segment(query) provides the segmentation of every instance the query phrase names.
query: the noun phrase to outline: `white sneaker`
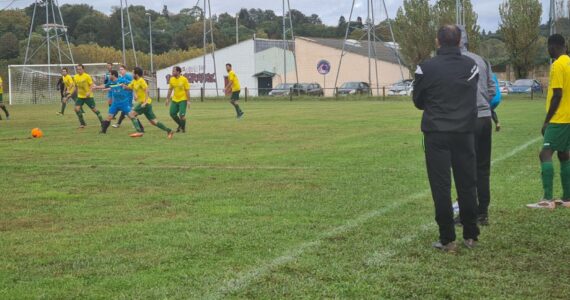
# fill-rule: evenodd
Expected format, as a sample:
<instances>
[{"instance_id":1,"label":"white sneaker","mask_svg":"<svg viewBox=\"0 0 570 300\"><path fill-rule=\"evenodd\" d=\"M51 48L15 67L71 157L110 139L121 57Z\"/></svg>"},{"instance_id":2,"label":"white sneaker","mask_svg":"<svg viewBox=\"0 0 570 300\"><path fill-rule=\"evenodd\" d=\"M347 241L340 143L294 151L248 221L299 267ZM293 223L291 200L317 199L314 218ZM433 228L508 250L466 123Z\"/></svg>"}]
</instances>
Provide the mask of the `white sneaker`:
<instances>
[{"instance_id":1,"label":"white sneaker","mask_svg":"<svg viewBox=\"0 0 570 300\"><path fill-rule=\"evenodd\" d=\"M113 124L112 127L115 128L119 128L120 126L120 124Z\"/></svg>"}]
</instances>

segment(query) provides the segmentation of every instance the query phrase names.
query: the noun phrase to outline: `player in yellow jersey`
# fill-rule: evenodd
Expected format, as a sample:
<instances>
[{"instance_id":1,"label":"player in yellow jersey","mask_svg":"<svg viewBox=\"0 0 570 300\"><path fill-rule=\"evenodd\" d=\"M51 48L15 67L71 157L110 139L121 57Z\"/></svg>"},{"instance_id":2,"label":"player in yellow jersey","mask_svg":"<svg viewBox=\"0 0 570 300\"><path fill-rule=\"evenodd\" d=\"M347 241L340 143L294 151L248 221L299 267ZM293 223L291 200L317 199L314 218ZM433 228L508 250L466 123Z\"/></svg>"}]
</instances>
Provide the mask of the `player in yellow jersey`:
<instances>
[{"instance_id":1,"label":"player in yellow jersey","mask_svg":"<svg viewBox=\"0 0 570 300\"><path fill-rule=\"evenodd\" d=\"M94 85L93 81L90 75L85 72L84 65L80 64L76 66L77 74L73 77L77 91L77 99L75 103L75 111L77 115L80 122L80 128L84 128L86 124L84 120L83 115L81 112L82 106L85 104L96 114L100 122L103 122L103 119L100 113L96 108L92 89Z\"/></svg>"},{"instance_id":2,"label":"player in yellow jersey","mask_svg":"<svg viewBox=\"0 0 570 300\"><path fill-rule=\"evenodd\" d=\"M62 115L64 115L64 113L67 103L69 99L73 99L75 102L77 97L77 92L76 90L74 81L69 72L68 68L64 67L61 71L63 86L64 84L64 90L63 94L64 94L63 98L61 100L61 111L57 114Z\"/></svg>"},{"instance_id":3,"label":"player in yellow jersey","mask_svg":"<svg viewBox=\"0 0 570 300\"><path fill-rule=\"evenodd\" d=\"M167 94L166 105L168 106L170 102L170 115L173 120L178 124L177 132L185 132L186 126L186 116L187 108L190 98L189 92L190 86L188 79L182 75L182 71L179 66L175 66L172 71L172 75L169 81L169 89Z\"/></svg>"},{"instance_id":4,"label":"player in yellow jersey","mask_svg":"<svg viewBox=\"0 0 570 300\"><path fill-rule=\"evenodd\" d=\"M134 98L137 103L134 109L130 112L129 116L132 120L134 126L137 132L130 135L132 137L142 137L144 133L142 131L139 124L136 120L136 116L144 114L151 124L165 131L169 139L173 138L174 131L167 127L157 119L152 109L152 100L149 96L148 91L148 86L143 77L143 70L137 66L133 71L134 75L134 80L128 85L123 85L123 87L133 91Z\"/></svg>"},{"instance_id":5,"label":"player in yellow jersey","mask_svg":"<svg viewBox=\"0 0 570 300\"><path fill-rule=\"evenodd\" d=\"M543 146L540 154L542 183L544 191L543 197L538 203L526 205L530 208L545 208L552 209L558 206L566 207L570 208L570 58L566 53L567 49L564 37L559 34L553 34L548 39L548 51L553 61L550 72L549 84L546 102L546 110L547 112L542 131L544 138ZM553 195L553 184L554 170L552 160L555 151L560 162L560 173L563 192L562 200L554 200Z\"/></svg>"},{"instance_id":6,"label":"player in yellow jersey","mask_svg":"<svg viewBox=\"0 0 570 300\"><path fill-rule=\"evenodd\" d=\"M3 102L3 81L1 77L0 78L0 109L1 109L5 112L6 116L6 119L9 120L9 117L10 115L6 107ZM0 115L0 120L2 119Z\"/></svg>"},{"instance_id":7,"label":"player in yellow jersey","mask_svg":"<svg viewBox=\"0 0 570 300\"><path fill-rule=\"evenodd\" d=\"M231 93L231 98L230 102L234 107L236 111L237 117L239 119L243 117L244 113L239 106L238 101L239 101L240 89L241 89L238 77L233 70L231 63L226 63L226 69L228 73L228 82L225 88L227 94Z\"/></svg>"}]
</instances>

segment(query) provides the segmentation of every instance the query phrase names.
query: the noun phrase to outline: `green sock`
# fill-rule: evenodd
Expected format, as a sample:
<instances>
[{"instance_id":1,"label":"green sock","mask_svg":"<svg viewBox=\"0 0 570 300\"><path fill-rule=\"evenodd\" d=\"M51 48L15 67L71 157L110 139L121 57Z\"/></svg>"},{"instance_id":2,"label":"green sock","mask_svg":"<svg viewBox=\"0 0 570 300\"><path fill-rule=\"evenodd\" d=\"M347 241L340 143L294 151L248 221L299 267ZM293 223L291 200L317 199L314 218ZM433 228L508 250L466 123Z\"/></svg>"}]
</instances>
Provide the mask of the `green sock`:
<instances>
[{"instance_id":1,"label":"green sock","mask_svg":"<svg viewBox=\"0 0 570 300\"><path fill-rule=\"evenodd\" d=\"M100 121L101 122L103 122L103 119L100 112L98 111L95 112L95 113Z\"/></svg>"},{"instance_id":2,"label":"green sock","mask_svg":"<svg viewBox=\"0 0 570 300\"><path fill-rule=\"evenodd\" d=\"M185 130L186 124L186 119L180 119L180 127L184 130Z\"/></svg>"},{"instance_id":3,"label":"green sock","mask_svg":"<svg viewBox=\"0 0 570 300\"><path fill-rule=\"evenodd\" d=\"M131 119L132 122L134 127L137 132L141 132L142 131L139 124L139 120L136 118Z\"/></svg>"},{"instance_id":4,"label":"green sock","mask_svg":"<svg viewBox=\"0 0 570 300\"><path fill-rule=\"evenodd\" d=\"M66 103L64 102L62 102L61 109L61 114L65 114L64 113L66 107Z\"/></svg>"},{"instance_id":5,"label":"green sock","mask_svg":"<svg viewBox=\"0 0 570 300\"><path fill-rule=\"evenodd\" d=\"M544 196L543 198L547 200L552 200L553 198L553 183L554 171L553 164L550 160L549 162L542 162L541 165L541 174L544 192Z\"/></svg>"},{"instance_id":6,"label":"green sock","mask_svg":"<svg viewBox=\"0 0 570 300\"><path fill-rule=\"evenodd\" d=\"M565 162L561 162L560 167L561 173L561 180L563 191L563 200L569 200L570 198L570 161L563 161Z\"/></svg>"},{"instance_id":7,"label":"green sock","mask_svg":"<svg viewBox=\"0 0 570 300\"><path fill-rule=\"evenodd\" d=\"M171 132L172 130L164 125L163 123L159 122L158 121L156 126L161 129L167 132Z\"/></svg>"},{"instance_id":8,"label":"green sock","mask_svg":"<svg viewBox=\"0 0 570 300\"><path fill-rule=\"evenodd\" d=\"M172 119L176 122L177 125L181 127L182 126L181 124L181 120L178 115L174 115L172 116L171 114Z\"/></svg>"},{"instance_id":9,"label":"green sock","mask_svg":"<svg viewBox=\"0 0 570 300\"><path fill-rule=\"evenodd\" d=\"M83 126L87 125L86 124L84 120L83 113L80 111L75 113L77 114L77 115L81 125Z\"/></svg>"}]
</instances>

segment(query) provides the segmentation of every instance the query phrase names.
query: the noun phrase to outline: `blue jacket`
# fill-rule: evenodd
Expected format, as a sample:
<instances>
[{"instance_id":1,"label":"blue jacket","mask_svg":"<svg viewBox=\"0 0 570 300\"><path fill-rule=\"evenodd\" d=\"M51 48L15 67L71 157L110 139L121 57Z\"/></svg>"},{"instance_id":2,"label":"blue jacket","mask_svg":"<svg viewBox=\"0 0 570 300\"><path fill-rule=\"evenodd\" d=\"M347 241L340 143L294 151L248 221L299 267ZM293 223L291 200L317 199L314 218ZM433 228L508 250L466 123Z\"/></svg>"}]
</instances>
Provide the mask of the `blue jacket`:
<instances>
[{"instance_id":1,"label":"blue jacket","mask_svg":"<svg viewBox=\"0 0 570 300\"><path fill-rule=\"evenodd\" d=\"M492 110L493 110L501 103L502 99L502 97L499 85L498 78L497 80L496 74L493 74L493 81L495 82L496 88L496 93L493 99L491 100L490 105Z\"/></svg>"}]
</instances>

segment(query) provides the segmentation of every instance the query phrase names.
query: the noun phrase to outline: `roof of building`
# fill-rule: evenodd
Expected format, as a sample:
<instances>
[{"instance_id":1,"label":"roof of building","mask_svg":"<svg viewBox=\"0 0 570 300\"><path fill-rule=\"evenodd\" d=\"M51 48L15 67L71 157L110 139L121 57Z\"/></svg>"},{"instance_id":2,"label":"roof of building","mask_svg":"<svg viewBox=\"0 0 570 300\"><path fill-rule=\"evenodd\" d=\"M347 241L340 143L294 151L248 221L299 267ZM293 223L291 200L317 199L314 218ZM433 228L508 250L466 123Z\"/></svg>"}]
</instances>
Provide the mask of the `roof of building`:
<instances>
[{"instance_id":1,"label":"roof of building","mask_svg":"<svg viewBox=\"0 0 570 300\"><path fill-rule=\"evenodd\" d=\"M372 58L375 56L374 49L376 50L376 55L377 59L388 62L397 64L399 63L398 58L399 53L398 50L391 47L386 46L383 42L372 42L374 46L373 50L371 54ZM364 40L363 41L347 40L345 44L345 51L359 55L368 57L368 41ZM339 50L343 50L343 44L344 40L340 39L319 38L295 37L297 38L305 40L319 44L325 46L334 48Z\"/></svg>"}]
</instances>

